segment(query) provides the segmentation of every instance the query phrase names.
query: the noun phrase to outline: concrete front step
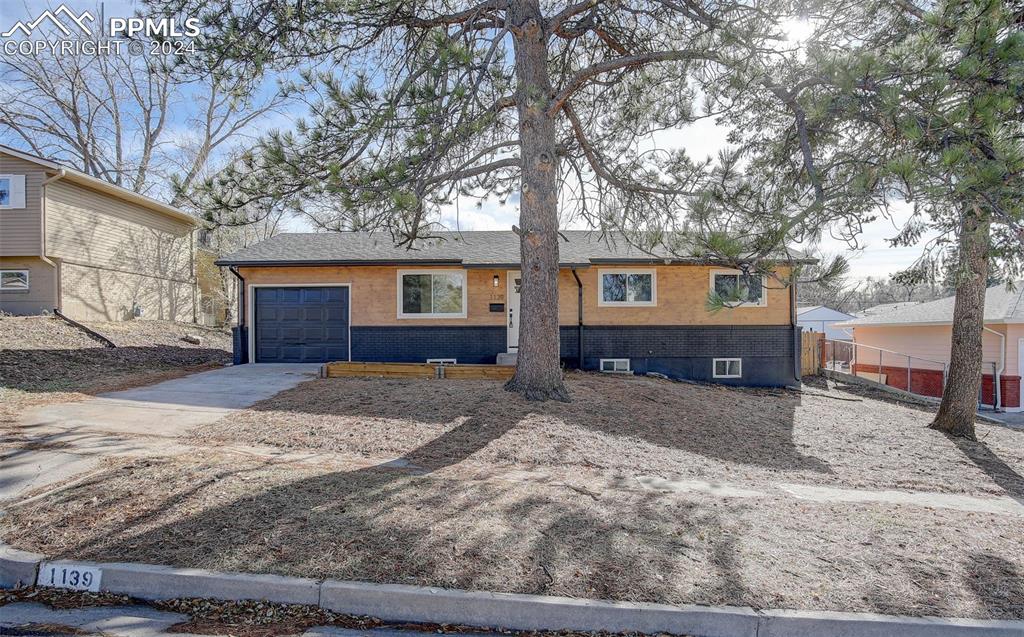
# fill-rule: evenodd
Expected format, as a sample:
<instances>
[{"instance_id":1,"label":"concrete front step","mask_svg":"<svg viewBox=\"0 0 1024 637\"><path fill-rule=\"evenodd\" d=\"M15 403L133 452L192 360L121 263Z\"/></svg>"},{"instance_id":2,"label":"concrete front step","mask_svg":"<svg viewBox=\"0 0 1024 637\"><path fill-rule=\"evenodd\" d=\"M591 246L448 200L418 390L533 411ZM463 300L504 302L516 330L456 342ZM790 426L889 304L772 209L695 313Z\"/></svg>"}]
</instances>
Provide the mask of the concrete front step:
<instances>
[{"instance_id":1,"label":"concrete front step","mask_svg":"<svg viewBox=\"0 0 1024 637\"><path fill-rule=\"evenodd\" d=\"M496 365L516 365L517 361L517 353L513 352L507 353L501 353L497 354Z\"/></svg>"}]
</instances>

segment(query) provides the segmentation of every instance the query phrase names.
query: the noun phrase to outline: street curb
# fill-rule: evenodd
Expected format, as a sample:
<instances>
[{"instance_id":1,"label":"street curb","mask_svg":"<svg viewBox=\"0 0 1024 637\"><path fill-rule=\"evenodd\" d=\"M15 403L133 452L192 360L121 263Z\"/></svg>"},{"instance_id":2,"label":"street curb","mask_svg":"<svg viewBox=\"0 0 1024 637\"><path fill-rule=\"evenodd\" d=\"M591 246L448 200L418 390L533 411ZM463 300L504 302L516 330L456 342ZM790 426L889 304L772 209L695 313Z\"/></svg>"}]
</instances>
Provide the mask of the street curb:
<instances>
[{"instance_id":1,"label":"street curb","mask_svg":"<svg viewBox=\"0 0 1024 637\"><path fill-rule=\"evenodd\" d=\"M198 569L178 568L166 566L129 563L99 563L81 562L87 566L94 566L102 569L101 590L147 600L155 600L185 597L211 598L234 601L243 600L264 600L276 603L314 605L319 604L320 584L319 580L264 574L224 573ZM66 565L76 562L54 561L48 565Z\"/></svg>"},{"instance_id":2,"label":"street curb","mask_svg":"<svg viewBox=\"0 0 1024 637\"><path fill-rule=\"evenodd\" d=\"M104 563L57 560L46 564L89 566L102 569L100 590L147 600L200 597L227 600L264 600L269 602L314 605L334 612L376 617L385 621L467 625L486 628L688 634L709 637L1024 637L1024 620L987 620L794 610L756 610L746 607L706 606L680 606L436 588L420 586L312 579L258 574L230 573L132 563ZM0 544L0 589L34 584L39 565L46 557Z\"/></svg>"},{"instance_id":3,"label":"street curb","mask_svg":"<svg viewBox=\"0 0 1024 637\"><path fill-rule=\"evenodd\" d=\"M664 633L732 637L757 635L758 615L751 607L678 606L644 603L619 602L546 596L469 591L403 585L373 584L330 580L323 582L320 607L337 612L373 616L388 620L503 628L517 630L554 630L565 629L585 631Z\"/></svg>"},{"instance_id":4,"label":"street curb","mask_svg":"<svg viewBox=\"0 0 1024 637\"><path fill-rule=\"evenodd\" d=\"M0 588L16 588L35 584L39 564L44 560L45 556L16 549L0 542Z\"/></svg>"},{"instance_id":5,"label":"street curb","mask_svg":"<svg viewBox=\"0 0 1024 637\"><path fill-rule=\"evenodd\" d=\"M846 637L1020 637L1024 634L1024 621L1008 620L985 620L954 618L896 616L881 614L783 610L768 610L761 613L762 619L757 637L819 637L823 636Z\"/></svg>"}]
</instances>

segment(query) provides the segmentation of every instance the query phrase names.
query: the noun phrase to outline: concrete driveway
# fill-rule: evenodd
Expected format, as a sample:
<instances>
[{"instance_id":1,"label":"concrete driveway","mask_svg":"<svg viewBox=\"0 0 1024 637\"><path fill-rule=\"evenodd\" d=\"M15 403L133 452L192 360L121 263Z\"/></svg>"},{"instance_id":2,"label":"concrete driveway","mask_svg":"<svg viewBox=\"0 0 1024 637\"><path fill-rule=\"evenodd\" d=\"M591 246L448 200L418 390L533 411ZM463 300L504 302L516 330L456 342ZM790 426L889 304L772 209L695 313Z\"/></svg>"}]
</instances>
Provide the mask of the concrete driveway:
<instances>
[{"instance_id":1,"label":"concrete driveway","mask_svg":"<svg viewBox=\"0 0 1024 637\"><path fill-rule=\"evenodd\" d=\"M139 455L180 452L188 449L175 439L197 425L213 422L234 411L242 409L317 376L319 364L250 364L221 368L134 389L104 394L84 401L48 405L27 412L21 417L20 432L26 437L19 447L0 456L0 501L19 498L26 491L88 473L106 455Z\"/></svg>"}]
</instances>

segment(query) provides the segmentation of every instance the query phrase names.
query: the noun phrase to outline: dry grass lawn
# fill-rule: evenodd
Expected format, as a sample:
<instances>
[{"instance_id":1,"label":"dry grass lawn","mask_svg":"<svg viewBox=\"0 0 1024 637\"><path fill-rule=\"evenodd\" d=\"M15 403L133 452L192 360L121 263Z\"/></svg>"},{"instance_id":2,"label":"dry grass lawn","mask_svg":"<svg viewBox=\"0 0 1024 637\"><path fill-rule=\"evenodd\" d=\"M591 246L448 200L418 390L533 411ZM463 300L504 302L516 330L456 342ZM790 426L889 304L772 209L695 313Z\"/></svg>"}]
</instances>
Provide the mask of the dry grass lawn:
<instances>
[{"instance_id":1,"label":"dry grass lawn","mask_svg":"<svg viewBox=\"0 0 1024 637\"><path fill-rule=\"evenodd\" d=\"M931 413L916 406L879 400L878 395L831 391L823 385L807 386L804 394L783 390L741 389L670 382L652 378L588 374L570 374L573 403L530 403L501 390L493 381L438 381L343 378L306 384L196 431L195 438L200 444L224 442L339 451L374 458L401 458L429 470L460 463L576 471L585 469L624 474L718 481L754 487L769 482L794 482L877 489L902 489L982 494L1024 493L1024 431L978 425L983 444L955 443L925 428Z\"/></svg>"},{"instance_id":2,"label":"dry grass lawn","mask_svg":"<svg viewBox=\"0 0 1024 637\"><path fill-rule=\"evenodd\" d=\"M1024 500L1024 432L980 425L981 443L955 443L925 428L927 411L836 388L809 385L805 393L732 389L592 374L571 374L572 404L526 403L491 381L425 381L346 378L312 381L193 433L198 452L170 459L111 461L102 475L0 517L0 536L16 546L58 556L103 560L129 560L219 569L613 599L1024 619L1024 553L1020 549L1022 516L879 504L822 504L792 498L769 486L788 483L1011 496ZM724 483L767 490L765 498L712 496L698 491L667 493L608 487L616 478L641 475ZM306 459L247 457L240 447L256 445L317 452Z\"/></svg>"}]
</instances>

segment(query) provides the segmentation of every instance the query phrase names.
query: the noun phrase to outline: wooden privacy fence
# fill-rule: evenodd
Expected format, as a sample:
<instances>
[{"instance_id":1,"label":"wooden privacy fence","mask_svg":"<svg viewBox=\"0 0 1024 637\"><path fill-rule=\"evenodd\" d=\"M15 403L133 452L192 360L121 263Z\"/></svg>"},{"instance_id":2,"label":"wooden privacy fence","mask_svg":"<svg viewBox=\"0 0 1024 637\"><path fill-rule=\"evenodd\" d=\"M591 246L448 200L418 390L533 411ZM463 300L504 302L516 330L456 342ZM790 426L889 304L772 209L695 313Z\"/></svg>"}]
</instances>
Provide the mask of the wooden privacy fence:
<instances>
[{"instance_id":1,"label":"wooden privacy fence","mask_svg":"<svg viewBox=\"0 0 1024 637\"><path fill-rule=\"evenodd\" d=\"M803 332L801 335L801 376L814 375L819 373L822 365L824 338L824 333L816 332Z\"/></svg>"},{"instance_id":2,"label":"wooden privacy fence","mask_svg":"<svg viewBox=\"0 0 1024 637\"><path fill-rule=\"evenodd\" d=\"M484 379L507 380L514 374L515 366L502 365L468 364L402 363L364 362L332 362L322 365L321 376L326 378L347 377L421 378L426 379L444 378L453 379Z\"/></svg>"}]
</instances>

